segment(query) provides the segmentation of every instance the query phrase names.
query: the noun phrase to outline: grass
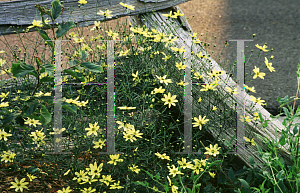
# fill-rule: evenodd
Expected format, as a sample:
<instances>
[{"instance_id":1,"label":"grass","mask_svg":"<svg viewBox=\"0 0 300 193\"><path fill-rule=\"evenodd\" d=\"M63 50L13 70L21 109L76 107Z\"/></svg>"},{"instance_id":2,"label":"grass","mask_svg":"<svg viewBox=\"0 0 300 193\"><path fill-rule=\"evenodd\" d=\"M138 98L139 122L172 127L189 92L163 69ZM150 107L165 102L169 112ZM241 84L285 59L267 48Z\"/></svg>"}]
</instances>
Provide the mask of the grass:
<instances>
[{"instance_id":1,"label":"grass","mask_svg":"<svg viewBox=\"0 0 300 193\"><path fill-rule=\"evenodd\" d=\"M63 150L72 154L49 155L45 152L53 152L53 121L47 125L31 125L29 120L37 124L40 120L40 114L35 112L30 116L23 115L24 119L11 122L7 124L0 124L3 134L0 147L1 157L0 169L1 175L0 191L15 191L11 187L16 177L18 180L25 179L27 188L23 192L68 192L67 187L77 192L177 192L188 192L188 188L194 192L246 192L244 180L252 187L258 187L263 183L266 189L273 191L276 187L271 180L265 180L264 171L256 168L247 168L235 155L227 154L229 149L218 140L209 135L208 129L215 128L219 133L234 128L236 124L235 113L232 109L226 109L224 101L229 96L219 96L218 91L210 90L199 92L193 92L193 99L202 98L201 102L194 100L193 107L199 110L200 114L193 114L192 118L205 115L209 122L202 122L202 128L193 127L193 151L201 154L178 155L174 153L182 150L184 146L183 139L184 121L183 106L184 87L176 84L183 80L184 70L179 68L174 64L184 61L180 52L173 51L165 47L166 43L161 40L168 40L168 36L163 37L158 32L156 42L154 37L145 37L142 32L147 29L141 28L135 33L124 24L120 27L118 23L117 29L113 30L123 41L115 43L115 111L115 149L123 154L111 155L99 154L106 151L105 142L107 135L106 131L107 125L107 85L63 85L62 99L78 99L70 103L78 107L78 113L72 113L62 108L63 138ZM77 50L87 50L89 54L87 60L103 67L104 73L95 73L79 68L72 70L83 73L86 82L107 82L106 49L107 45L105 41L101 42L96 47L91 41L79 42L79 32L76 40L74 32L70 32L63 39L73 38L75 45L70 49L61 48L69 60L80 59ZM27 74L20 87L14 86L8 88L5 84L1 86L1 93L10 93L6 96L1 95L4 102L9 102L9 106L5 107L1 102L0 116L9 114L5 109L15 112L23 109L25 97L33 95L33 91L37 88L35 94L40 93L54 95L54 82L44 83L38 87L30 81ZM113 38L108 32L110 27L104 25L103 29L94 29L95 36L101 35L100 39L105 40ZM199 76L195 70L192 73L194 81L202 82L200 74L205 76L212 72L200 69ZM167 104L162 100L168 92L172 96L176 95L175 106ZM54 112L54 105L50 102L43 102L49 112ZM78 81L64 75L63 82L73 83ZM166 79L172 79L172 83L161 82L158 78L166 75ZM25 57L19 60L32 65L34 62ZM207 88L196 84L193 89L197 90ZM130 110L123 110L117 107L136 107ZM166 90L162 93L154 91L160 87ZM78 101L89 101L84 107ZM42 57L43 63L47 63L45 53ZM210 145L221 148L217 149L210 148ZM205 48L210 45L204 41ZM16 57L11 63L19 61ZM50 75L41 73L40 77ZM175 47L170 43L168 47ZM193 123L198 122L193 118Z\"/></svg>"}]
</instances>

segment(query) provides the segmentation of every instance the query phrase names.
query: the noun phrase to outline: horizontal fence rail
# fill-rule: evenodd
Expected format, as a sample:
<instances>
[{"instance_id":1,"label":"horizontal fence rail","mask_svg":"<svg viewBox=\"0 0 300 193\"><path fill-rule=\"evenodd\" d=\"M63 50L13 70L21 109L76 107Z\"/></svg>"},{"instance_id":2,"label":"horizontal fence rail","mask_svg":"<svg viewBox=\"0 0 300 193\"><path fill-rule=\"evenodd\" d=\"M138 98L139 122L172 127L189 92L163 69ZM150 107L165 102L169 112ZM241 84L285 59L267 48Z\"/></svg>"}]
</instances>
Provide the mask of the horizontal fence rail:
<instances>
[{"instance_id":1,"label":"horizontal fence rail","mask_svg":"<svg viewBox=\"0 0 300 193\"><path fill-rule=\"evenodd\" d=\"M78 22L78 27L83 27L87 26L94 25L94 21L107 21L125 16L129 16L141 14L149 12L156 11L168 8L172 6L180 4L189 1L189 0L142 0L127 0L126 3L130 5L135 6L135 10L130 10L126 13L126 8L119 4L121 2L125 2L122 0L89 0L87 4L83 5L79 8L78 5L79 5L78 0L73 1L65 1L62 3L65 8L60 16L55 22L59 24L65 22L69 21ZM49 5L51 5L52 0L43 1L41 0L27 0L25 1L19 0L15 1L7 2L0 2L0 36L2 35L15 34L14 30L21 34L24 29L26 31L27 27L32 25L33 20L41 20L40 15L35 5L38 4L48 9L50 9ZM105 19L103 15L98 15L99 10L104 11L108 8L114 15L110 18ZM51 18L45 14L44 17L46 21L47 17L51 22ZM31 28L28 32L36 31L35 28ZM83 14L89 13L91 14L83 16ZM47 29L49 28L43 27L41 29Z\"/></svg>"}]
</instances>

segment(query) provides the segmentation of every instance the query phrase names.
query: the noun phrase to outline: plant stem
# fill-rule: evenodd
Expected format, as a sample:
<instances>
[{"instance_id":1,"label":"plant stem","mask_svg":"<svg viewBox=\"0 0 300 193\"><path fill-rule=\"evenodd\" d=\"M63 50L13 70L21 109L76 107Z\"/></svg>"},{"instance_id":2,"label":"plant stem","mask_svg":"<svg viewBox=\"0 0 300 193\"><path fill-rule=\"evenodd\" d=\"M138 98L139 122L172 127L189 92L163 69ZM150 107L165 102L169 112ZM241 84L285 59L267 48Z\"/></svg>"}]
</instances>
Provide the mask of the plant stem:
<instances>
[{"instance_id":1,"label":"plant stem","mask_svg":"<svg viewBox=\"0 0 300 193\"><path fill-rule=\"evenodd\" d=\"M300 141L299 134L300 134L298 129L298 140L296 146L297 146L296 149L296 154L295 158L296 162L295 160L296 164L296 173L298 173L298 169L297 165L298 159L297 160L298 156L298 152L299 148L298 149L299 145L299 139ZM295 105L296 99L294 99L294 102L292 114L293 115ZM297 95L299 90L299 80L298 82L298 86L296 94L296 97L297 99ZM297 79L299 79L298 76Z\"/></svg>"}]
</instances>

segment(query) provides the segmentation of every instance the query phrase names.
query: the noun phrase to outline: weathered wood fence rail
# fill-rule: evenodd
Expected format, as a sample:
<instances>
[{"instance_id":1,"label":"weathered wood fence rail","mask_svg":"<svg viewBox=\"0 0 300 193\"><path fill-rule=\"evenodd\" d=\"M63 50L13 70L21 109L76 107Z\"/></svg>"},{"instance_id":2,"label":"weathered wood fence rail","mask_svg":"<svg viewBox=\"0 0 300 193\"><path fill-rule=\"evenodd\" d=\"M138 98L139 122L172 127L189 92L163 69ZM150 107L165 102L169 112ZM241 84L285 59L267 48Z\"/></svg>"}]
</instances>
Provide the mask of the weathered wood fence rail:
<instances>
[{"instance_id":1,"label":"weathered wood fence rail","mask_svg":"<svg viewBox=\"0 0 300 193\"><path fill-rule=\"evenodd\" d=\"M192 40L188 33L194 34L184 15L177 18L177 22L172 23L162 16L162 14L168 14L170 10L183 12L176 6L189 0L162 0L158 1L142 0L126 0L127 4L135 6L135 11L130 11L124 14L124 8L119 5L120 0L108 0L98 1L92 0L78 10L78 0L75 1L65 1L63 4L66 8L56 22L59 23L70 21L78 22L78 27L94 25L94 21L104 21L104 17L96 14L99 10L104 10L109 9L113 14L112 19L124 16L130 16L130 22L134 25L145 25L149 28L154 28L162 33L169 34L171 33L180 38L175 42L176 47L180 48L185 45L186 53L192 50L196 53L202 52L202 54L208 56L201 44L191 44ZM39 14L37 14L35 6L37 3L43 6L48 6L52 1L37 1L30 0L24 1L0 2L0 35L4 35L11 34L15 31L21 32L31 25L34 19L40 20ZM285 129L279 120L271 120L269 112L260 105L256 103L250 112L251 103L250 96L244 91L244 98L239 98L240 95L232 96L226 101L227 107L231 109L235 107L234 102L238 101L238 106L245 106L245 116L249 116L252 120L255 110L261 113L264 119L270 119L265 132L259 122L256 126L254 121L246 122L248 129L269 140L275 139L275 127L278 131L278 136L281 136L281 131ZM251 146L244 149L238 144L238 148L242 148L245 153L236 155L249 167L253 167L249 163L249 157L252 156L257 164L265 161L257 155L259 154L253 152L257 151L255 147ZM193 69L198 70L201 65L205 70L212 69L219 71L224 70L210 57L211 63L203 59L196 58L195 56L185 56L193 58ZM244 90L226 74L223 74L219 77L224 84L221 84L216 87L223 95L228 94L225 88L227 86L233 88L237 86L239 91ZM283 157L288 165L292 164L289 152L287 152L288 146L287 145L279 149L279 155ZM228 141L235 135L234 128L225 131L218 139L225 139ZM267 150L263 141L256 137L255 141L263 150ZM199 115L198 109L192 109L195 116ZM194 90L193 95L201 94L199 90ZM82 16L84 13L93 13L92 16ZM187 71L190 70L190 63L186 69L186 73L191 74ZM214 137L218 137L212 129L211 133ZM10 26L20 27L17 29L9 29ZM209 105L203 101L204 109ZM146 13L150 13L155 10L154 14L150 16ZM158 21L161 25L157 26L153 25ZM76 6L73 12L68 9ZM205 79L205 82L212 82L212 80ZM190 82L189 77L184 82ZM185 121L192 122L187 119L185 114ZM32 27L29 31L36 31ZM193 104L191 100L188 104ZM245 128L236 128L240 130ZM190 126L191 124L186 124Z\"/></svg>"},{"instance_id":2,"label":"weathered wood fence rail","mask_svg":"<svg viewBox=\"0 0 300 193\"><path fill-rule=\"evenodd\" d=\"M72 0L68 1L62 1L65 8L59 18L55 22L60 24L67 21L71 21L78 22L78 27L82 27L87 26L94 25L94 21L104 21L105 19L103 15L96 15L99 10L106 11L104 10L109 9L113 14L112 18L107 18L106 21L126 16L136 15L149 12L156 11L168 8L174 5L177 5L188 1L190 0L127 0L126 3L127 4L135 6L135 11L130 10L126 14L125 8L119 4L122 0L91 0L86 4L79 9L78 6L79 4L77 0ZM28 27L32 25L33 20L41 20L39 13L35 5L38 4L49 9L52 1L46 0L47 1L35 0L15 0L17 1L5 2L0 2L0 35L14 34L16 30L20 33ZM31 28L28 32L35 31L35 28ZM44 15L45 19L49 16ZM49 29L43 27L40 29ZM10 26L15 27L13 30Z\"/></svg>"}]
</instances>

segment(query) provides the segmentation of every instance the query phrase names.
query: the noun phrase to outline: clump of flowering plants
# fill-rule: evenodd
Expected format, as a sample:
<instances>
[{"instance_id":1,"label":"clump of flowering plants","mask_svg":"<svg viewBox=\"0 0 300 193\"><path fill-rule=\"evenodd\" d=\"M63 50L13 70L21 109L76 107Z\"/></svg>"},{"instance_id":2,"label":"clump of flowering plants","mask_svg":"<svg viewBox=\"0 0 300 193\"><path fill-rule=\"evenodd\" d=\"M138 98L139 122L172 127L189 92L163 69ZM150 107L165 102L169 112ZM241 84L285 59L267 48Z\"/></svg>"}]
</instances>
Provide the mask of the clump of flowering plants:
<instances>
[{"instance_id":1,"label":"clump of flowering plants","mask_svg":"<svg viewBox=\"0 0 300 193\"><path fill-rule=\"evenodd\" d=\"M37 78L38 82L34 90L31 95L26 101L24 106L19 108L16 112L5 114L3 119L0 122L0 123L7 124L16 119L17 123L24 125L24 121L21 121L25 114L30 122L30 116L33 112L38 111L37 107L41 106L39 113L42 115L38 118L44 126L51 122L51 115L43 104L46 102L52 103L54 98L51 96L45 96L35 95L37 90L41 84L48 82L53 82L54 78L53 76L55 65L50 63L44 64L38 56L34 56L37 64L37 69L34 69L34 67L23 62L13 63L10 71L14 77L24 77L29 74ZM52 28L54 36L54 40L61 37L67 33L71 28L76 27L73 21L63 23L59 24L58 29L54 32L54 22L64 10L64 6L60 4L59 0L56 0L51 3L51 9L49 10L43 7L38 4L36 6L40 12L42 20L42 25L37 21L33 21L33 26L28 27L30 28L35 26L38 32L51 48L53 52L53 59L54 57L54 46L50 38L47 33L43 30L38 28L43 26ZM88 57L87 52L83 50L80 53L80 57L81 63L77 60L70 61L77 64L71 67L79 66L79 65L94 72L98 72L99 73L103 72L103 68L92 63L88 62L82 62ZM84 79L80 73L76 73L71 70L67 69L63 71L83 82L84 82ZM64 102L62 108L68 109L74 112L77 110L77 106ZM52 20L52 26L48 24L48 21L44 19L44 13L50 16ZM45 72L51 76L49 77L44 77L40 79L40 75ZM6 103L2 106L7 106L10 104ZM76 109L75 111L72 109Z\"/></svg>"},{"instance_id":2,"label":"clump of flowering plants","mask_svg":"<svg viewBox=\"0 0 300 193\"><path fill-rule=\"evenodd\" d=\"M198 151L199 155L176 155L174 151L181 151L183 144L183 88L187 85L183 82L185 65L182 55L185 51L185 47L178 48L173 45L177 38L174 34L166 34L152 28L130 26L129 30L124 29L123 36L120 30L102 30L99 22L95 21L95 25L90 30L98 33L106 31L86 41L75 32L71 32L75 26L73 22L66 22L58 25L58 29L54 32L54 22L64 10L64 6L58 0L51 2L51 10L38 5L36 6L40 13L42 21L33 21L33 25L51 50L52 55L51 62L47 63L39 56L34 55L37 69L21 60L13 63L10 70L4 70L15 78L33 76L38 80L38 84L29 87L24 83L20 91L16 86L7 91L1 86L0 121L0 143L1 167L9 176L8 191L47 192L141 192L145 191L160 192L249 192L253 190L264 192L280 189L286 192L285 186L297 193L297 164L290 169L296 169L287 175L285 165L277 175L278 168L270 176L267 171L243 167L237 171L234 166L239 165L231 161L235 155L229 155L218 139L207 140L205 131L213 128L221 132L232 127L226 122L229 117L235 116L235 112L222 108L224 100L230 95L237 94L237 90L226 86L229 95L221 98L217 94L216 86L219 82L218 76L225 72L212 69L192 70L193 79L202 80L204 75L214 79L214 83L192 87L202 93L200 98L193 90L193 96L200 105L208 101L208 97L221 99L208 104L208 108L193 116L193 151ZM107 137L105 133L107 112L106 108L107 86L102 87L86 85L77 90L71 87L63 88L63 128L53 128L51 122L54 99L51 95L54 79L54 42L47 40L55 40L66 36L69 31L68 38L79 44L79 49L70 54L66 54L69 60L70 68L62 71L72 77L64 77L63 82L75 80L82 82L107 82L104 71L107 67L104 53L108 44L104 41L95 48L91 48L98 39L122 39L124 43L116 44L115 75L115 103L117 107L115 113L115 147L123 154L102 154L105 150ZM65 150L72 155L46 155L53 134L63 133ZM205 48L210 45L206 41L198 39L196 33L188 35L193 38L193 44L204 44ZM282 165L282 159L272 159L266 152L264 156L268 162L267 166L272 167L278 160ZM256 65L254 70L253 79L259 78L263 79L265 75ZM255 143L253 135L243 137L248 145L260 147ZM109 10L99 10L98 14L110 19L114 13ZM134 6L120 2L120 8L127 12L134 10ZM192 52L193 57L209 61L210 56ZM175 19L183 14L176 12L162 15L170 19ZM265 67L274 72L272 65L265 56ZM51 28L53 32L53 37L42 30L43 26ZM268 52L266 45L255 45L262 52ZM264 121L260 113L255 113L253 120ZM264 101L251 96L251 101L260 104ZM281 137L280 144L284 145L288 132ZM242 121L250 122L250 117L240 117ZM248 93L256 90L244 85ZM52 25L48 24L49 20L45 19L46 14L52 21ZM79 4L85 5L88 1L80 0ZM90 52L93 62L87 62ZM286 97L279 102L289 102ZM225 145L232 143L233 139L229 142L225 140ZM219 119L222 115L222 126ZM96 54L102 55L96 59ZM215 117L216 111L220 116ZM294 134L299 130L294 129Z\"/></svg>"}]
</instances>

